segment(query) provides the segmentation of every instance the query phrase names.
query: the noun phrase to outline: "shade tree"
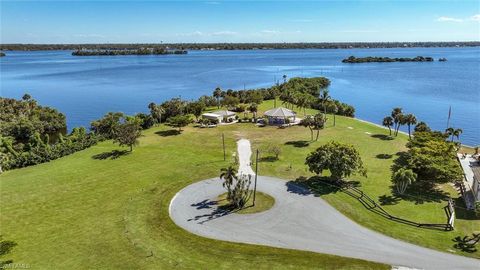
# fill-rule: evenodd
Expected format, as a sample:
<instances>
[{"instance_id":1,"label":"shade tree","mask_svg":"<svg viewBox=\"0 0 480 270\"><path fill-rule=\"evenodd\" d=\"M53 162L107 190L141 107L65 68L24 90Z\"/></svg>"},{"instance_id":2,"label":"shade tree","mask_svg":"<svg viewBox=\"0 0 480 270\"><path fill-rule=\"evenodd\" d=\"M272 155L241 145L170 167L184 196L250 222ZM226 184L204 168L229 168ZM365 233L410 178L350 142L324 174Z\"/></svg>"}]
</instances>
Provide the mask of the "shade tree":
<instances>
[{"instance_id":1,"label":"shade tree","mask_svg":"<svg viewBox=\"0 0 480 270\"><path fill-rule=\"evenodd\" d=\"M332 141L319 147L308 155L305 162L311 172L315 173L318 175L322 175L325 170L330 171L330 178L335 181L338 181L357 173L363 176L367 176L366 170L364 167L360 154L353 145L335 142L336 141Z\"/></svg>"}]
</instances>

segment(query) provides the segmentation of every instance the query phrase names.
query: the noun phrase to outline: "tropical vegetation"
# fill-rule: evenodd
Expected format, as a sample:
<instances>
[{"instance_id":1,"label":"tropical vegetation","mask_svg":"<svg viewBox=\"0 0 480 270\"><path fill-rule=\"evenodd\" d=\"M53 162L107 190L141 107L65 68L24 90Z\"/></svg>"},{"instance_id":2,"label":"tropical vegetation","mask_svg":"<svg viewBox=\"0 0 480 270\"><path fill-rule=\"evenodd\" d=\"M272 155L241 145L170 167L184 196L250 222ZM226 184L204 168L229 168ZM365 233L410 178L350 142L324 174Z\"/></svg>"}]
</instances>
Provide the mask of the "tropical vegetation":
<instances>
[{"instance_id":1,"label":"tropical vegetation","mask_svg":"<svg viewBox=\"0 0 480 270\"><path fill-rule=\"evenodd\" d=\"M349 57L342 60L343 63L359 63L380 62L431 62L435 60L431 57L418 56L413 58L404 57L400 58L380 57L374 57L370 56L366 57L361 57L349 56Z\"/></svg>"}]
</instances>

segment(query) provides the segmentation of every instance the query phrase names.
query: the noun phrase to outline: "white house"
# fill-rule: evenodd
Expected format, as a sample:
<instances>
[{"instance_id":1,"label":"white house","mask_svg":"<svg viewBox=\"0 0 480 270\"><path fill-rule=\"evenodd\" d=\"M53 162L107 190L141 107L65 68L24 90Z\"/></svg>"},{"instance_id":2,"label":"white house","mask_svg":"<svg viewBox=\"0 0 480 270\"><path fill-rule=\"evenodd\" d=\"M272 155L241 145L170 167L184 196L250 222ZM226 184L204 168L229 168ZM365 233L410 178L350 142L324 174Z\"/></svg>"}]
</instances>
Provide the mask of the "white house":
<instances>
[{"instance_id":1,"label":"white house","mask_svg":"<svg viewBox=\"0 0 480 270\"><path fill-rule=\"evenodd\" d=\"M236 113L231 111L225 110L218 110L220 111L211 112L202 114L202 118L205 119L207 119L215 121L218 123L228 123L233 122L236 118Z\"/></svg>"}]
</instances>

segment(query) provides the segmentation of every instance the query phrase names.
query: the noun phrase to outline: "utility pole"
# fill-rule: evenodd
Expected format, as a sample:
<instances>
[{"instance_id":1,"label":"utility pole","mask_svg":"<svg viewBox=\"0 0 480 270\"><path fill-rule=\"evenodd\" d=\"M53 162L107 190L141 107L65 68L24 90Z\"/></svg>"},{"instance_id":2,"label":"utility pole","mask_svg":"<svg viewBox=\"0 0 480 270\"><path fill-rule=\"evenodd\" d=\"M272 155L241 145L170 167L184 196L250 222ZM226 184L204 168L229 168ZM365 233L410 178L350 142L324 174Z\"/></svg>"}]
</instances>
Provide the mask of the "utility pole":
<instances>
[{"instance_id":1,"label":"utility pole","mask_svg":"<svg viewBox=\"0 0 480 270\"><path fill-rule=\"evenodd\" d=\"M258 169L258 163L259 151L257 148L256 155L256 160L255 177L254 187L253 202L253 206L255 206L256 192L257 181Z\"/></svg>"},{"instance_id":2,"label":"utility pole","mask_svg":"<svg viewBox=\"0 0 480 270\"><path fill-rule=\"evenodd\" d=\"M222 137L223 151L223 156L225 162L226 159L226 155L225 146L225 142L224 133L222 133Z\"/></svg>"}]
</instances>

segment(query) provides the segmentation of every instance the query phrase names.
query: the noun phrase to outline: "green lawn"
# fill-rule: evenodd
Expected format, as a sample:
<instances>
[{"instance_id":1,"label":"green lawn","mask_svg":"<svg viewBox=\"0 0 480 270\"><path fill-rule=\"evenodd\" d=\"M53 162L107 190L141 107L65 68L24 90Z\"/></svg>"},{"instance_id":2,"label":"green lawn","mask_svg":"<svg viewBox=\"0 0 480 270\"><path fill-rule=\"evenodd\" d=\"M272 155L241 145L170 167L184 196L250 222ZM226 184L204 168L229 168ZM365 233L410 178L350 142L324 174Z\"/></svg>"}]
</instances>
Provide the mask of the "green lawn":
<instances>
[{"instance_id":1,"label":"green lawn","mask_svg":"<svg viewBox=\"0 0 480 270\"><path fill-rule=\"evenodd\" d=\"M238 124L208 129L188 127L179 136L164 131L169 127L161 126L145 131L139 145L132 153L113 159L94 159L93 156L121 148L107 141L91 148L49 163L6 172L0 176L1 192L0 235L18 244L6 258L18 263L30 264L31 268L48 269L58 268L71 269L100 268L104 269L133 268L165 269L178 268L201 269L262 267L266 268L387 269L385 265L321 254L217 241L196 236L177 227L168 216L168 205L175 193L188 184L219 175L220 168L227 166L236 147L235 141L242 137L250 139L254 148L270 143L278 144L283 149L279 160L261 162L258 173L288 179L311 175L304 164L305 155L322 143L332 140L352 143L360 150L368 172L368 178L353 177L361 182L361 188L374 198L390 194L390 166L393 159L378 159L379 154L394 154L404 149L406 135L392 141L384 140L373 134L386 133L383 129L348 118L338 117L336 128L330 124L321 133L319 141L303 147L303 141L310 139L309 130L302 127L280 129L273 127L260 128L250 124ZM454 250L452 238L480 230L480 221L461 214L456 223L456 231L442 232L415 228L388 221L365 210L361 204L342 193L323 195L329 203L360 224L400 239L445 251ZM443 202L427 202L416 205L414 201L401 201L397 204L384 207L394 214L421 222L444 222ZM221 144L221 133L225 134L229 158L224 162ZM261 111L271 106L267 103L261 105ZM476 252L467 256L480 257Z\"/></svg>"}]
</instances>

